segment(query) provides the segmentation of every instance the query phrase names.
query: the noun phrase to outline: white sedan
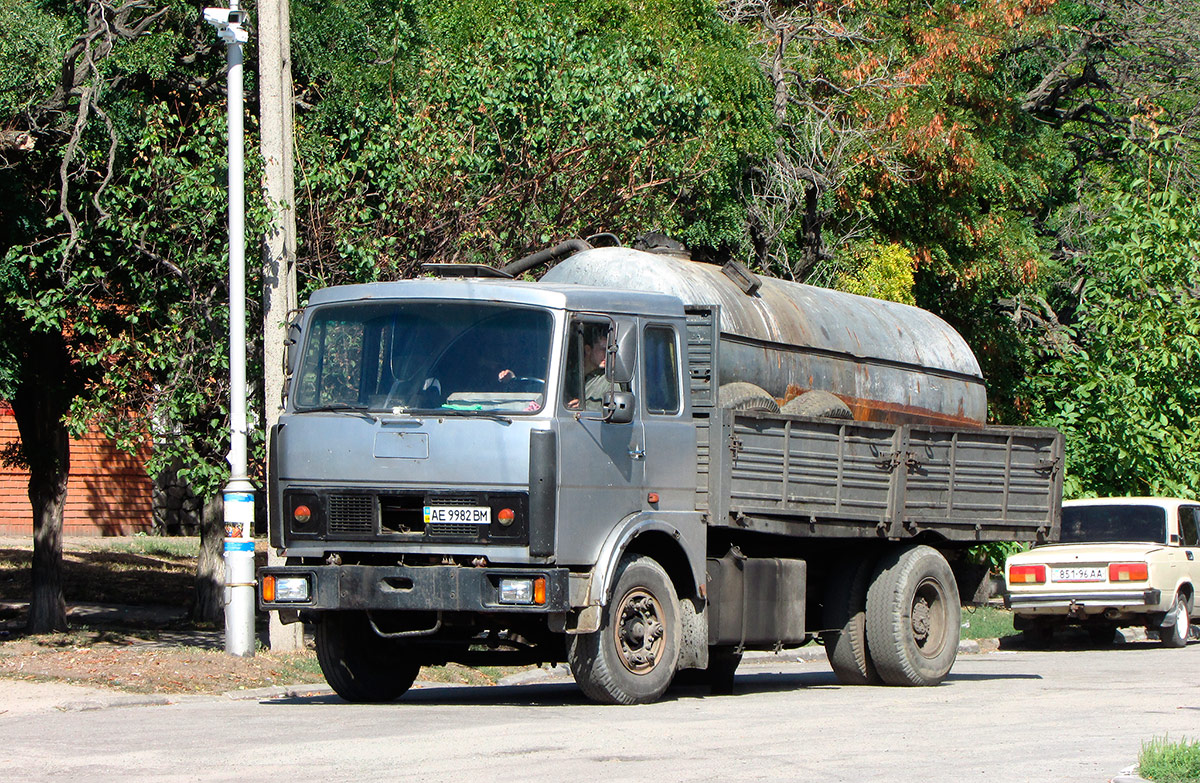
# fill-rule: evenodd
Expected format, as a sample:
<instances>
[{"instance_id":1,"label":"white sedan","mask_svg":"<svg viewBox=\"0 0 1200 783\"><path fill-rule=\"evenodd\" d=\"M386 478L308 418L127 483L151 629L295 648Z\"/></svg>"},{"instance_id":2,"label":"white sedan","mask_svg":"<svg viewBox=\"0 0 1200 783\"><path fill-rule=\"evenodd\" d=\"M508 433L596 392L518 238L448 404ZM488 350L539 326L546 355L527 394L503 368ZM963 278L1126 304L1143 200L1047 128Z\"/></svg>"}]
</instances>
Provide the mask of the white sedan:
<instances>
[{"instance_id":1,"label":"white sedan","mask_svg":"<svg viewBox=\"0 0 1200 783\"><path fill-rule=\"evenodd\" d=\"M1014 613L1014 624L1036 643L1047 643L1058 626L1077 625L1084 627L1095 641L1111 641L1116 627L1140 625L1158 633L1166 647L1184 647L1190 636L1197 639L1196 591L1200 583L1200 502L1167 498L1105 498L1071 501L1063 503L1060 543L1040 546L1011 556L1006 563L1007 603Z\"/></svg>"}]
</instances>

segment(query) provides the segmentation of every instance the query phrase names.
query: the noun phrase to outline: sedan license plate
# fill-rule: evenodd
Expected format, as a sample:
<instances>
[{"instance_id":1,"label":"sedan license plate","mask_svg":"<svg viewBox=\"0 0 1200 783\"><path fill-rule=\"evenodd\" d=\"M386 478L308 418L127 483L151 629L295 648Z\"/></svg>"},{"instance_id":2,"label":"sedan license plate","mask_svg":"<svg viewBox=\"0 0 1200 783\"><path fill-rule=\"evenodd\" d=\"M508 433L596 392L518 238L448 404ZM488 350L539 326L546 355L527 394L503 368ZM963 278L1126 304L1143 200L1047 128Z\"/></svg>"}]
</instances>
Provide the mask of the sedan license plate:
<instances>
[{"instance_id":1,"label":"sedan license plate","mask_svg":"<svg viewBox=\"0 0 1200 783\"><path fill-rule=\"evenodd\" d=\"M491 523L489 507L471 506L424 506L424 525L437 524L468 524L487 525Z\"/></svg>"},{"instance_id":2,"label":"sedan license plate","mask_svg":"<svg viewBox=\"0 0 1200 783\"><path fill-rule=\"evenodd\" d=\"M1065 567L1065 568L1051 568L1051 581L1056 582L1100 582L1106 580L1106 569L1102 567Z\"/></svg>"}]
</instances>

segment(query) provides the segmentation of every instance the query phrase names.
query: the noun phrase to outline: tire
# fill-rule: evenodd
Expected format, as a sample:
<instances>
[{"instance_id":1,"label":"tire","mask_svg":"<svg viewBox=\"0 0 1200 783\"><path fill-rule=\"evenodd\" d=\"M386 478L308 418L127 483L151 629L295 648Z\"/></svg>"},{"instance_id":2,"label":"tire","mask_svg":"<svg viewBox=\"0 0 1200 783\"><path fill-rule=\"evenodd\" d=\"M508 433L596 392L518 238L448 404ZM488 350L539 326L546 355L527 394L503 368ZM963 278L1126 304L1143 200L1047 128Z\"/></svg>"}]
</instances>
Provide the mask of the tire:
<instances>
[{"instance_id":1,"label":"tire","mask_svg":"<svg viewBox=\"0 0 1200 783\"><path fill-rule=\"evenodd\" d=\"M709 663L706 673L711 693L715 695L729 695L733 693L734 677L743 655L734 646L714 646L709 648Z\"/></svg>"},{"instance_id":2,"label":"tire","mask_svg":"<svg viewBox=\"0 0 1200 783\"><path fill-rule=\"evenodd\" d=\"M1181 592L1176 595L1172 609L1176 614L1176 622L1169 627L1163 627L1159 628L1160 638L1163 646L1171 648L1181 648L1186 647L1190 633L1190 626L1191 600Z\"/></svg>"},{"instance_id":3,"label":"tire","mask_svg":"<svg viewBox=\"0 0 1200 783\"><path fill-rule=\"evenodd\" d=\"M944 557L932 547L920 545L886 553L875 570L867 596L867 641L871 658L882 680L889 685L914 686L937 685L947 676L955 660L961 627L959 594L953 572Z\"/></svg>"},{"instance_id":4,"label":"tire","mask_svg":"<svg viewBox=\"0 0 1200 783\"><path fill-rule=\"evenodd\" d=\"M853 415L849 407L839 398L830 392L819 390L812 390L799 395L786 403L780 410L785 414L853 420Z\"/></svg>"},{"instance_id":5,"label":"tire","mask_svg":"<svg viewBox=\"0 0 1200 783\"><path fill-rule=\"evenodd\" d=\"M674 677L679 659L681 630L679 606L674 588L665 571L652 558L628 554L619 565L610 599L604 610L600 629L594 633L569 636L567 655L573 676L584 694L594 701L611 704L637 704L654 702L665 692Z\"/></svg>"},{"instance_id":6,"label":"tire","mask_svg":"<svg viewBox=\"0 0 1200 783\"><path fill-rule=\"evenodd\" d=\"M372 629L364 612L326 612L315 628L316 651L321 669L328 683L340 697L351 703L387 703L399 698L411 687L421 667L411 658L405 645L379 637Z\"/></svg>"},{"instance_id":7,"label":"tire","mask_svg":"<svg viewBox=\"0 0 1200 783\"><path fill-rule=\"evenodd\" d=\"M777 413L780 409L775 399L763 389L753 384L746 382L733 382L720 386L718 393L719 407L735 410L750 410Z\"/></svg>"},{"instance_id":8,"label":"tire","mask_svg":"<svg viewBox=\"0 0 1200 783\"><path fill-rule=\"evenodd\" d=\"M821 627L834 629L821 634L828 660L840 683L848 685L876 685L882 682L870 655L866 631L866 610L868 589L875 564L873 557L851 556L839 561L826 583Z\"/></svg>"}]
</instances>

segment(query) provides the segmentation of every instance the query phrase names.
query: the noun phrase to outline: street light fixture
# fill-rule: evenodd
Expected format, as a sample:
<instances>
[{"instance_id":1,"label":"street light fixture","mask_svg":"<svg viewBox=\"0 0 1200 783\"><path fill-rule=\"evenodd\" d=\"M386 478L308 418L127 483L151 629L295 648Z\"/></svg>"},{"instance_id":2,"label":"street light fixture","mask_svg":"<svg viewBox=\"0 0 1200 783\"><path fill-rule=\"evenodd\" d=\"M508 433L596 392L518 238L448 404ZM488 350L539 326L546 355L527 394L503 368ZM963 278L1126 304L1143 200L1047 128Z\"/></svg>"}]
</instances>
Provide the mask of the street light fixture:
<instances>
[{"instance_id":1,"label":"street light fixture","mask_svg":"<svg viewBox=\"0 0 1200 783\"><path fill-rule=\"evenodd\" d=\"M203 18L216 29L218 36L226 45L227 62L229 235L230 357L230 479L224 490L224 557L226 569L225 598L225 649L228 654L246 657L254 655L254 616L255 594L253 525L254 521L254 487L247 474L247 425L245 299L243 70L243 45L248 42L249 34L244 26L245 14L234 2L230 8L204 8Z\"/></svg>"}]
</instances>

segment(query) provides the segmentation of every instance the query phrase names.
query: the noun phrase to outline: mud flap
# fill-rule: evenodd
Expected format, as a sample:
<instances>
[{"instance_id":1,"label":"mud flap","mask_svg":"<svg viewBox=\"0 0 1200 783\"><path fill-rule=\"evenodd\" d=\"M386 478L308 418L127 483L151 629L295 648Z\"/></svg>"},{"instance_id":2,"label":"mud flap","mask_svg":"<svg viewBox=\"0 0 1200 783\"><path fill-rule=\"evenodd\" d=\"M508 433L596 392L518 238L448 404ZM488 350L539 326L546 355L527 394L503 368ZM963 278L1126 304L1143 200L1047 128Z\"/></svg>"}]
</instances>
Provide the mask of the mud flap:
<instances>
[{"instance_id":1,"label":"mud flap","mask_svg":"<svg viewBox=\"0 0 1200 783\"><path fill-rule=\"evenodd\" d=\"M1158 626L1166 628L1174 625L1177 619L1177 616L1180 609L1180 604L1177 600L1170 610L1166 612Z\"/></svg>"}]
</instances>

